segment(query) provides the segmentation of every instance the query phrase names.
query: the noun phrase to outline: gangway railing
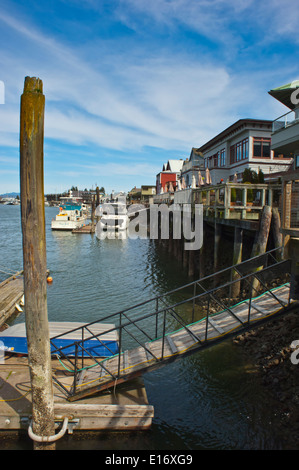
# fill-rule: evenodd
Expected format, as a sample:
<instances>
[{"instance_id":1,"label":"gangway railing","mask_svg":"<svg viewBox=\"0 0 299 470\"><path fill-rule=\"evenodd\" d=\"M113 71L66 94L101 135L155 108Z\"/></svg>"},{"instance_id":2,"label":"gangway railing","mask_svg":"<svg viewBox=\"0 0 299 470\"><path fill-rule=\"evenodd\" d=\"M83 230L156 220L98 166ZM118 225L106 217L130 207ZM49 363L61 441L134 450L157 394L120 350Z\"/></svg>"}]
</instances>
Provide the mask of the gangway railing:
<instances>
[{"instance_id":1,"label":"gangway railing","mask_svg":"<svg viewBox=\"0 0 299 470\"><path fill-rule=\"evenodd\" d=\"M173 344L172 332L182 331L189 339L191 344L180 356L188 354L195 350L211 344L208 332L211 324L215 326L214 318L220 311L225 313L237 323L231 334L240 334L241 331L252 327L252 312L258 310L253 305L253 298L266 294L275 301L281 313L290 306L290 288L286 297L282 300L276 292L277 287L290 282L291 260L281 259L281 247L222 270L130 307L109 315L63 334L51 338L52 354L57 355L73 375L73 386L67 389L57 377L52 377L69 399L80 395L80 382L83 371L95 369L100 376L105 376L105 384L101 383L101 390L118 383L177 359L178 355ZM75 352L70 356L67 352L70 345L56 348L57 340L74 331L81 332L80 340L74 341L72 346ZM108 358L97 357L90 352L86 345L89 340L96 340L102 347L107 348ZM140 364L128 367L127 361L129 352L142 350L147 360ZM106 333L116 334L118 341L118 350L116 354L103 339ZM99 334L93 334L93 327L97 323L115 325ZM235 306L240 302L246 302L247 314L241 318L235 311ZM240 283L240 296L234 299L230 297L231 287L236 283ZM198 322L205 324L205 335L198 335L192 326ZM220 334L218 339L222 341L223 335ZM169 355L169 348L174 352Z\"/></svg>"}]
</instances>

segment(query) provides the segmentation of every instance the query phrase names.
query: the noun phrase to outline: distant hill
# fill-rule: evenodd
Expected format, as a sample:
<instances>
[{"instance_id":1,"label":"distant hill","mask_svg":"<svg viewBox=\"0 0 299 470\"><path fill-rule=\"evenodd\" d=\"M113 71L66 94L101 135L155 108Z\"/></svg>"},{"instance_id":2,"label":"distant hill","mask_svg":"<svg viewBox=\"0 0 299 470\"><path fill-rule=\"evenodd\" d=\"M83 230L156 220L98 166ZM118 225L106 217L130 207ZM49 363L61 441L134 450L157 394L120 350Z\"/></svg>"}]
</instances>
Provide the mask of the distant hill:
<instances>
[{"instance_id":1,"label":"distant hill","mask_svg":"<svg viewBox=\"0 0 299 470\"><path fill-rule=\"evenodd\" d=\"M10 193L0 194L0 197L8 197L17 198L15 197L20 196L20 193L12 192Z\"/></svg>"}]
</instances>

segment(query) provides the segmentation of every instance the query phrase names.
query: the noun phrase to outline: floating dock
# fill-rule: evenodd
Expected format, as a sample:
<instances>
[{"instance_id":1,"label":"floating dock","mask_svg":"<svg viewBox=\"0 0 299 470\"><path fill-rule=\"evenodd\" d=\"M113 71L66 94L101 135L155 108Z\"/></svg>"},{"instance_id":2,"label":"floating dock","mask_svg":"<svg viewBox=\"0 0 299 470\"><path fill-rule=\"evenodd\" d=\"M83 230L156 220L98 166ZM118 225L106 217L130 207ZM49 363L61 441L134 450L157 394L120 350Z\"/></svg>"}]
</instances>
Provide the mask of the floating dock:
<instances>
[{"instance_id":1,"label":"floating dock","mask_svg":"<svg viewBox=\"0 0 299 470\"><path fill-rule=\"evenodd\" d=\"M4 281L0 285L0 329L7 320L14 314L16 310L22 311L22 301L21 303L24 293L24 289L23 270L15 274Z\"/></svg>"},{"instance_id":2,"label":"floating dock","mask_svg":"<svg viewBox=\"0 0 299 470\"><path fill-rule=\"evenodd\" d=\"M68 420L68 432L72 433L74 429L82 431L121 430L137 430L146 429L151 426L153 414L153 407L148 404L146 393L142 379L137 379L117 389L117 392L112 390L104 394L94 396L73 404L67 400L62 390L56 386L55 379L59 380L61 384L68 384L71 375L65 355L72 358L74 341L80 341L82 334L82 323L72 322L50 322L49 327L52 351L52 365L55 419L58 425L66 416ZM28 357L26 333L24 322L12 326L0 333L1 350L0 363L0 431L11 430L28 429L32 412L30 372L28 362ZM111 330L115 325L95 323L88 331L92 338L85 343L86 350L102 359L118 352L118 338L116 332ZM88 354L84 361L85 367L90 367L93 363ZM64 354L56 355L56 347L62 347ZM101 334L101 342L91 336Z\"/></svg>"},{"instance_id":3,"label":"floating dock","mask_svg":"<svg viewBox=\"0 0 299 470\"><path fill-rule=\"evenodd\" d=\"M73 230L72 229L72 233L88 234L96 232L95 231L95 227L91 224L86 224L88 225L84 225L81 227L77 228Z\"/></svg>"},{"instance_id":4,"label":"floating dock","mask_svg":"<svg viewBox=\"0 0 299 470\"><path fill-rule=\"evenodd\" d=\"M64 417L68 417L68 432L79 431L104 431L142 430L150 428L154 412L154 407L149 405L143 381L139 378L118 388L114 391L85 399L75 403L68 402L60 390L54 384L54 399L55 421L58 425L63 421ZM27 430L31 420L32 408L28 360L26 356L20 357L11 355L6 358L4 363L0 364L0 432L11 430ZM68 378L68 372L59 360L52 360L53 374L63 381Z\"/></svg>"}]
</instances>

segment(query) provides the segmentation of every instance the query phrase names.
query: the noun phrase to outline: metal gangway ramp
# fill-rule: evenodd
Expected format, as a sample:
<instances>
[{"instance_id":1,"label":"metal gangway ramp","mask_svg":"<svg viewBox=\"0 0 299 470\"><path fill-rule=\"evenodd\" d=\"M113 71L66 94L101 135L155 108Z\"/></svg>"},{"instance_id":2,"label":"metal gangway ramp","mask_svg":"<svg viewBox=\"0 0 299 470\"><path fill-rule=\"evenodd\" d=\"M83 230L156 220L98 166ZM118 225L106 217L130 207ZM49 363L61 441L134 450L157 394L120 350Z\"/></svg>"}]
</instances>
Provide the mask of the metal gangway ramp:
<instances>
[{"instance_id":1,"label":"metal gangway ramp","mask_svg":"<svg viewBox=\"0 0 299 470\"><path fill-rule=\"evenodd\" d=\"M68 400L73 401L103 391L188 355L209 347L225 339L239 334L286 312L298 302L290 297L290 283L291 260L281 260L281 247L192 282L169 292L100 319L99 323L114 323L118 339L118 353L106 358L93 357L86 349L84 345L86 341L96 338L102 345L101 336L93 334L92 329L97 322L88 323L82 327L82 339L74 343L76 353L71 357L64 354L64 348L54 349L53 354L58 356L69 373L62 379L53 375L54 382L65 394ZM236 299L230 299L231 286L239 282L240 296ZM50 340L53 348L58 336Z\"/></svg>"}]
</instances>

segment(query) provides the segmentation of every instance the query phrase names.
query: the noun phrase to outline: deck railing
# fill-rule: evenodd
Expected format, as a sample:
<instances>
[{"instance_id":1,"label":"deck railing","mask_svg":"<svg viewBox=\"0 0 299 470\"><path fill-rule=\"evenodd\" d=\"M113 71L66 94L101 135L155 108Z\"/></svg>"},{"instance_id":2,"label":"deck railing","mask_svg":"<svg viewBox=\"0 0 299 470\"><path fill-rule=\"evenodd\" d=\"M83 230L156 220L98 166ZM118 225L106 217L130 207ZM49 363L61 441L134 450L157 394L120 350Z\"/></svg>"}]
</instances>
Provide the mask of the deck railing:
<instances>
[{"instance_id":1,"label":"deck railing","mask_svg":"<svg viewBox=\"0 0 299 470\"><path fill-rule=\"evenodd\" d=\"M291 125L296 122L298 122L298 117L297 117L295 112L293 111L289 111L289 112L282 115L273 121L272 126L272 131L273 133L285 128Z\"/></svg>"},{"instance_id":2,"label":"deck railing","mask_svg":"<svg viewBox=\"0 0 299 470\"><path fill-rule=\"evenodd\" d=\"M247 329L250 323L251 311L251 298L266 292L277 299L282 309L288 308L290 300L286 303L277 298L272 290L276 286L289 281L290 269L290 260L280 261L281 248L279 248L225 269L151 299L102 318L97 322L92 322L76 329L81 331L81 339L73 343L76 352L73 358L64 353L69 346L55 349L55 340L71 333L70 332L51 338L52 354L60 357L74 376L74 383L72 391L67 390L61 382L55 377L55 381L68 397L76 395L76 386L80 372L84 369L87 359L92 361L94 366L99 366L105 375L111 376L111 380L118 381L125 376L129 377L130 373L121 372L125 358L125 351L141 346L147 354L154 359L154 364L159 366L171 359L164 357L165 342L169 334L182 328L195 339L202 347L207 341L207 334L204 340L199 340L190 329L191 324L200 320L206 322L206 333L210 319L216 312L225 311L234 316L232 306L243 299L248 299L248 317L246 322L240 321L240 330ZM92 334L92 326L98 322L112 324L116 325L107 332L116 332L118 339L118 372L110 372L105 359L92 356L85 346L87 340L96 339L103 346L103 336L107 331L96 335ZM159 338L162 340L162 348L160 357L155 356L146 344ZM231 299L230 292L234 283L241 283L242 287L243 297ZM233 273L237 273L239 277L234 279Z\"/></svg>"},{"instance_id":3,"label":"deck railing","mask_svg":"<svg viewBox=\"0 0 299 470\"><path fill-rule=\"evenodd\" d=\"M204 212L206 216L213 216L216 218L235 219L258 220L263 207L266 205L279 207L281 191L281 185L259 184L235 183L227 183L212 186L206 189L195 189L193 199L194 203L199 203L203 204Z\"/></svg>"},{"instance_id":4,"label":"deck railing","mask_svg":"<svg viewBox=\"0 0 299 470\"><path fill-rule=\"evenodd\" d=\"M202 204L204 216L218 218L233 219L259 220L260 214L265 204L272 206L280 207L281 191L281 184L259 184L237 183L223 183L216 185L205 185L199 188L190 188L175 192L173 200L174 204Z\"/></svg>"}]
</instances>

